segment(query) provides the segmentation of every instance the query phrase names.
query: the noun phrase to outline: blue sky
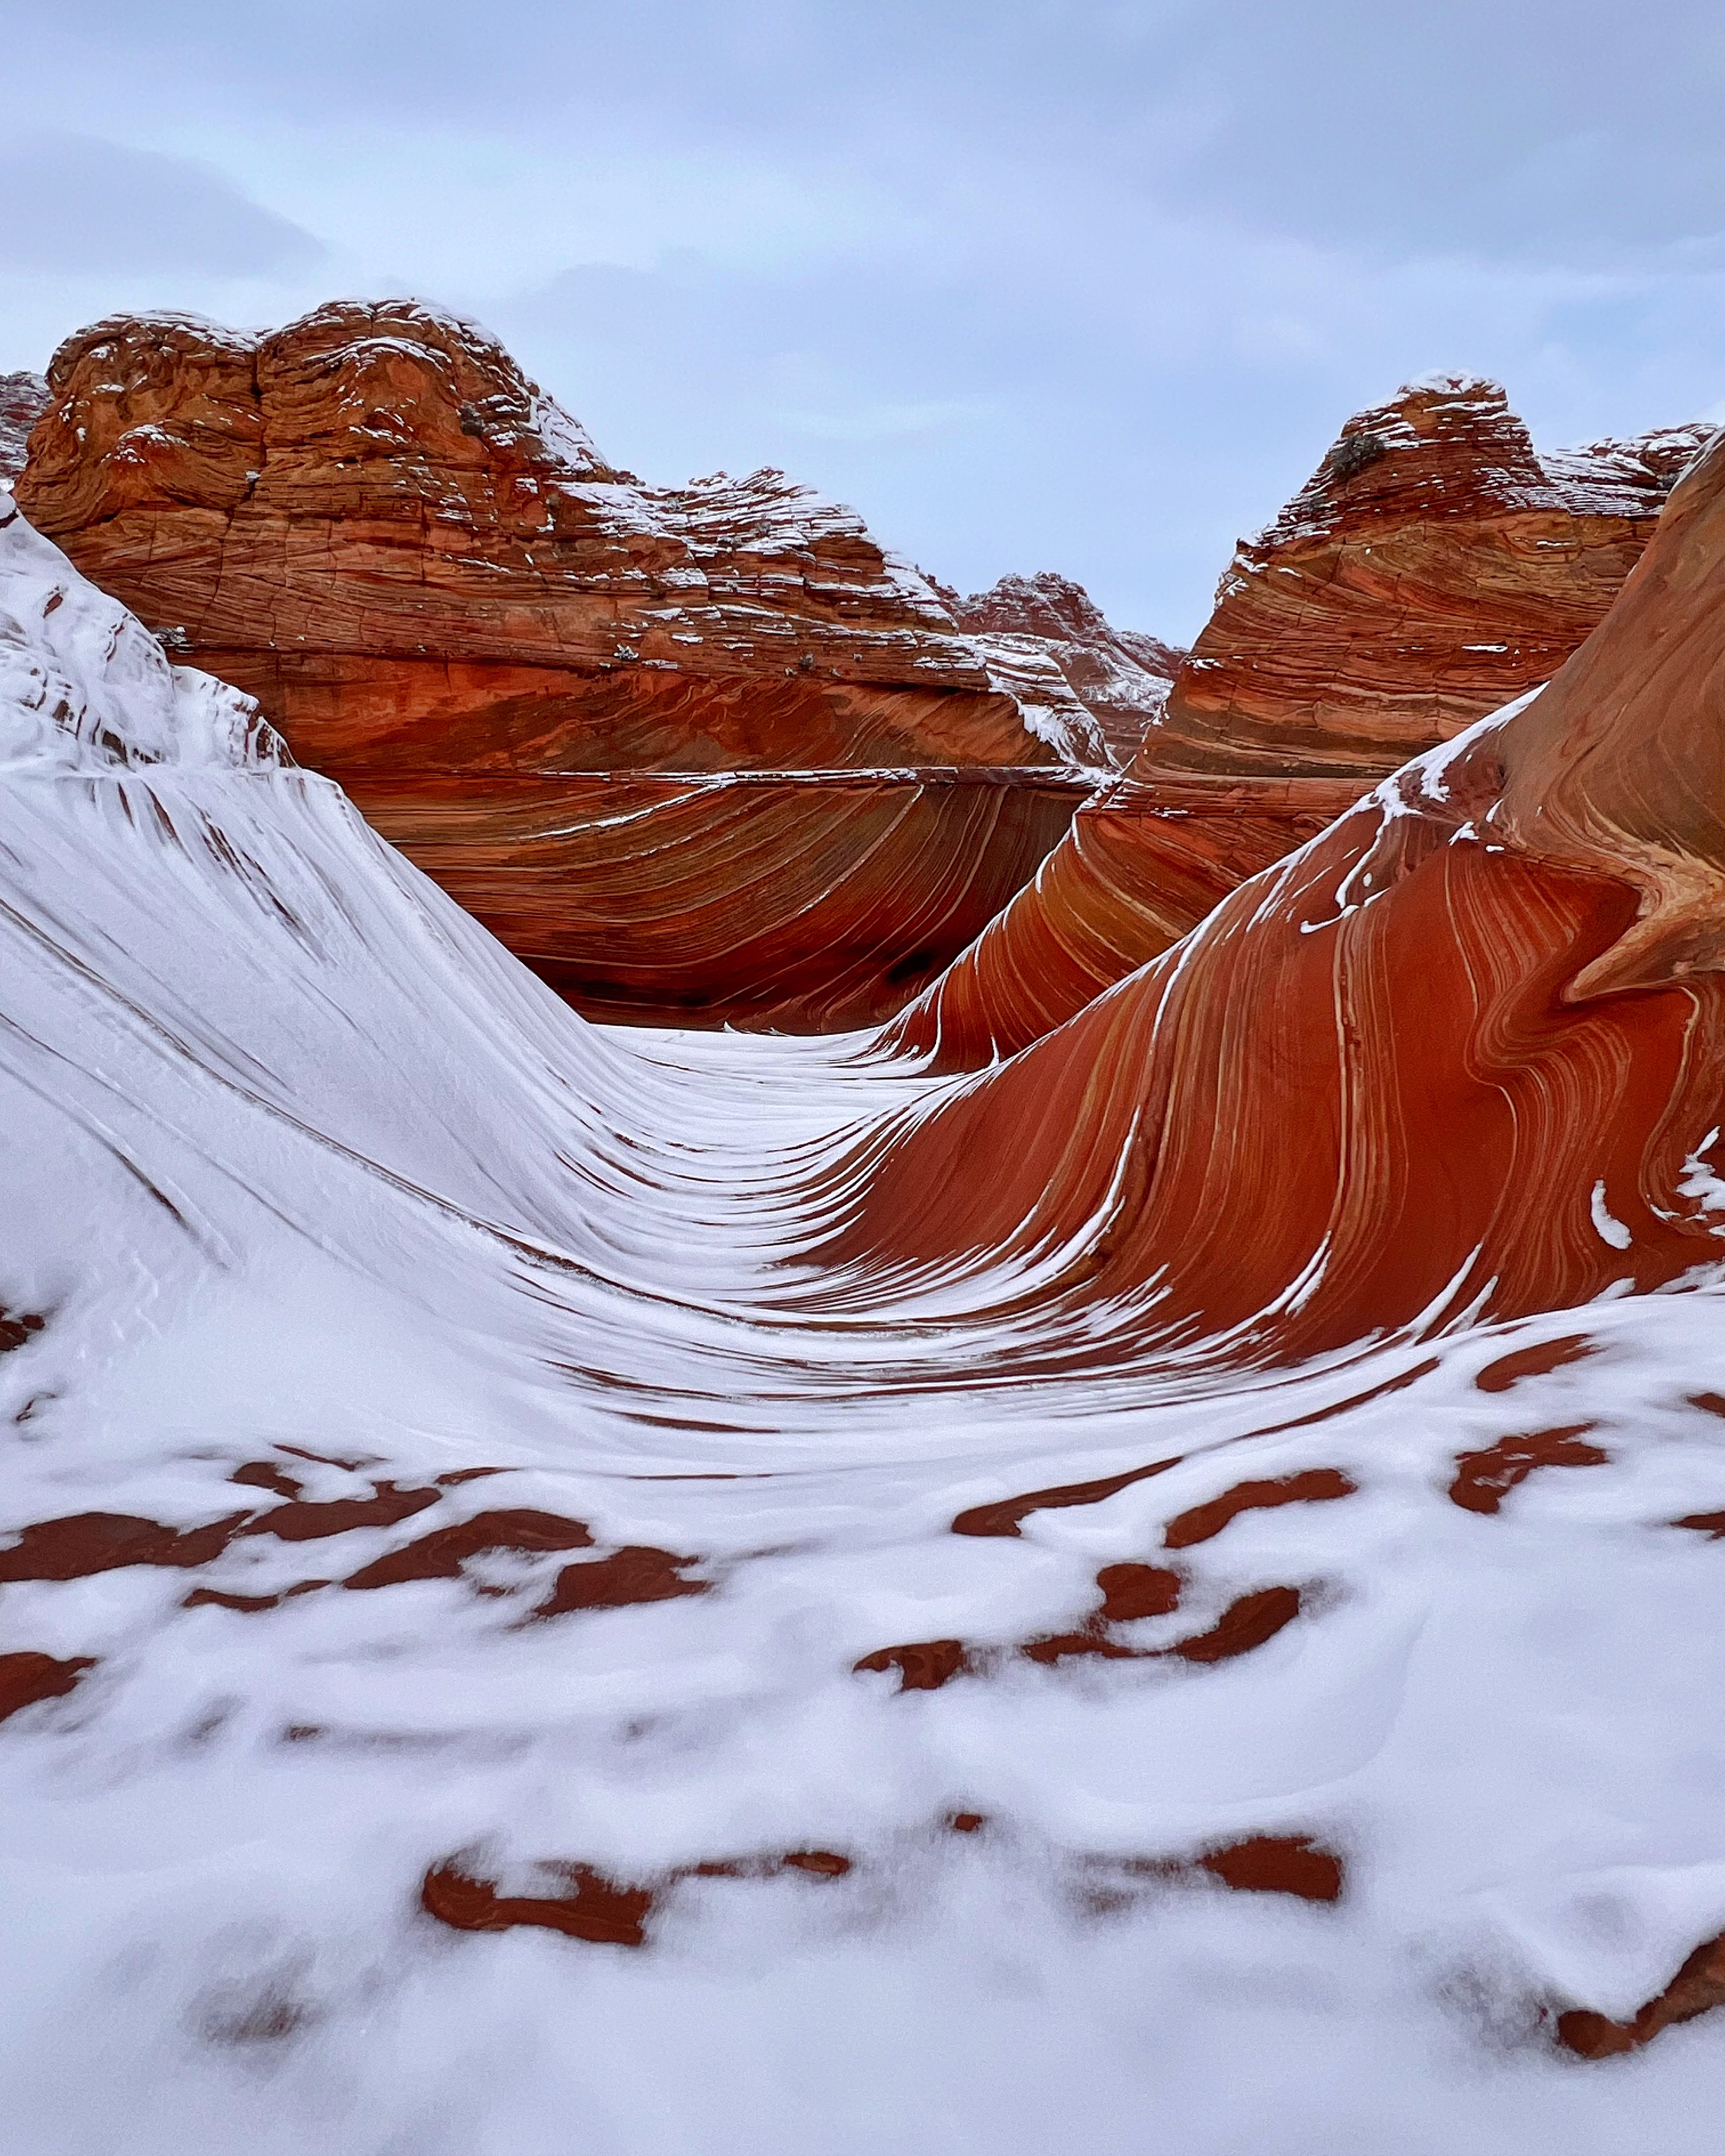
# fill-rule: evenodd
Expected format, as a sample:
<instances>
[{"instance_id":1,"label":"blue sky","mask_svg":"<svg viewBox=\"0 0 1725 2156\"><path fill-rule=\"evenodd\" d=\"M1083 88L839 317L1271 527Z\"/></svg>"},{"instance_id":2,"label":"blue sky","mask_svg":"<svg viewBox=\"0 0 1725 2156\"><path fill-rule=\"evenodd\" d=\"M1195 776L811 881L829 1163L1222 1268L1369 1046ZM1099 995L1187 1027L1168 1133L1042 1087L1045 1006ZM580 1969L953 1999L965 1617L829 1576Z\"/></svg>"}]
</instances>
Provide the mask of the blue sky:
<instances>
[{"instance_id":1,"label":"blue sky","mask_svg":"<svg viewBox=\"0 0 1725 2156\"><path fill-rule=\"evenodd\" d=\"M1236 535L1265 521L1309 471L1348 413L1435 366L1491 372L1549 445L1725 412L1725 13L1714 4L1461 0L1423 8L1258 0L1058 5L1055 0L691 0L247 3L223 0L59 0L8 24L13 128L0 151L0 366L42 366L60 336L116 307L176 307L269 325L336 293L417 291L484 319L619 461L658 481L773 463L858 506L880 537L964 588L1047 567L1078 577L1119 622L1179 638L1195 633Z\"/></svg>"}]
</instances>

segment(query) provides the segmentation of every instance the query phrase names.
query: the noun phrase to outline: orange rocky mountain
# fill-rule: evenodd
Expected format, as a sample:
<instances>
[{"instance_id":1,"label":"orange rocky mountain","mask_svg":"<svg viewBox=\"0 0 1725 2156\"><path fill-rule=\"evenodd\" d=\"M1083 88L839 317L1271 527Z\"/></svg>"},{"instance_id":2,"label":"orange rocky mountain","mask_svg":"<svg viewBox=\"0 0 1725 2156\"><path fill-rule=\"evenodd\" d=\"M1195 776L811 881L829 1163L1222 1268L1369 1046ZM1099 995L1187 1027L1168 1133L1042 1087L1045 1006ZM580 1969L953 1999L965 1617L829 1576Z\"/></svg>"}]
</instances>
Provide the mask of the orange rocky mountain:
<instances>
[{"instance_id":1,"label":"orange rocky mountain","mask_svg":"<svg viewBox=\"0 0 1725 2156\"><path fill-rule=\"evenodd\" d=\"M849 1211L828 1256L891 1281L916 1266L957 1270L978 1250L1016 1261L1084 1356L1096 1304L1166 1351L1201 1341L1224 1359L1298 1358L1380 1334L1547 1311L1671 1282L1717 1257L1725 1188L1710 1162L1725 1106L1725 436L1688 469L1611 611L1546 687L1403 766L1307 846L1243 884L1186 937L1018 1055L866 1138L831 1177Z\"/></svg>"},{"instance_id":2,"label":"orange rocky mountain","mask_svg":"<svg viewBox=\"0 0 1725 2156\"><path fill-rule=\"evenodd\" d=\"M1102 730L1041 639L965 633L932 583L878 547L855 514L772 471L655 490L614 466L484 331L417 302L333 303L264 336L171 316L112 318L77 335L56 353L18 497L32 521L182 654L254 695L300 760L339 780L371 820L590 1015L833 1027L879 1020L938 973L1032 874L1109 761Z\"/></svg>"},{"instance_id":3,"label":"orange rocky mountain","mask_svg":"<svg viewBox=\"0 0 1725 2156\"><path fill-rule=\"evenodd\" d=\"M962 600L951 594L956 618L963 628L997 639L1022 639L1031 650L1040 645L1054 659L1072 690L1100 722L1111 762L1122 768L1132 762L1149 726L1159 720L1185 652L1142 632L1115 629L1081 586L1055 572L1046 571L1031 577L1004 576L991 589Z\"/></svg>"},{"instance_id":4,"label":"orange rocky mountain","mask_svg":"<svg viewBox=\"0 0 1725 2156\"><path fill-rule=\"evenodd\" d=\"M1646 545L1670 489L1712 430L1694 425L1542 456L1495 383L1457 375L1429 379L1351 418L1312 477L1263 533L1241 543L1219 588L1216 605L1121 783L1087 803L1034 881L898 1022L895 1040L959 1067L984 1063L1033 1040L1178 940L1238 884L1317 834L1378 778L1553 675L1599 624Z\"/></svg>"}]
</instances>

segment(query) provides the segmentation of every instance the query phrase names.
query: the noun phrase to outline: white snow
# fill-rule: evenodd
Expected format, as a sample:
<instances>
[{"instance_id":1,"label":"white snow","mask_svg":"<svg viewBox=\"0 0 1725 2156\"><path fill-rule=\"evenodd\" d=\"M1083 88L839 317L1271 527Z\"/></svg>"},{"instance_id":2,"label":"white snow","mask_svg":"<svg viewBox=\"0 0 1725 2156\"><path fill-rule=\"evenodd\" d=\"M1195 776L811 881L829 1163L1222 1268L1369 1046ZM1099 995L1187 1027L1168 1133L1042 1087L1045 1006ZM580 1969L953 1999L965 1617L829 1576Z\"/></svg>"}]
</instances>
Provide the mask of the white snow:
<instances>
[{"instance_id":1,"label":"white snow","mask_svg":"<svg viewBox=\"0 0 1725 2156\"><path fill-rule=\"evenodd\" d=\"M1552 2049L1540 2012L1574 2003L1628 2013L1725 1920L1718 1792L1725 1776L1725 1547L1671 1521L1725 1506L1721 1424L1692 1397L1725 1389L1725 1329L1717 1284L1424 1341L1389 1337L1296 1372L1230 1373L1209 1349L1065 1375L1059 1351L1117 1320L1002 1308L1027 1280L966 1266L894 1281L818 1274L806 1253L844 1202L858 1135L957 1086L857 1059L856 1043L618 1032L587 1027L367 829L330 783L275 762L241 701L180 670L15 516L0 532L0 1301L47 1323L0 1362L0 1532L95 1510L191 1527L270 1499L228 1480L242 1461L275 1459L319 1502L484 1465L411 1522L300 1544L256 1535L195 1573L143 1567L0 1588L0 1649L99 1658L77 1689L0 1724L0 2137L24 2156L1671 2156L1725 2101L1725 2016L1671 2031L1634 2059L1586 2067ZM350 1573L431 1528L505 1506L583 1519L602 1549L643 1543L699 1558L703 1595L524 1624L560 1558L361 1593L327 1585L259 1613L182 1605L193 1585L254 1594ZM681 1864L813 1847L850 1854L846 1878L689 1879L665 1896L644 1950L442 1928L418 1907L426 1867L459 1851L490 1877L562 1858L641 1878ZM1101 1565L1178 1562L1182 1609L1137 1628L1142 1645L1186 1636L1252 1589L1301 1586L1301 1615L1236 1661L1030 1664L1015 1645L1082 1621ZM1313 1835L1348 1864L1334 1908L1130 1869L1257 1833ZM1446 1496L1458 1453L1582 1421L1608 1465L1537 1473L1486 1517ZM1242 1479L1340 1468L1358 1495L1241 1515L1214 1539L1167 1558L1163 1524ZM1180 1457L1101 1503L1029 1513L1017 1538L953 1535L963 1507ZM970 1642L987 1666L927 1693L851 1671L874 1648L947 1636ZM1583 1331L1596 1352L1501 1394L1473 1382L1495 1358Z\"/></svg>"},{"instance_id":2,"label":"white snow","mask_svg":"<svg viewBox=\"0 0 1725 2156\"><path fill-rule=\"evenodd\" d=\"M1596 1182L1590 1194L1590 1214L1594 1227L1603 1241L1611 1247L1620 1250L1629 1249L1633 1242L1633 1234L1625 1224L1611 1214L1608 1204L1604 1178Z\"/></svg>"}]
</instances>

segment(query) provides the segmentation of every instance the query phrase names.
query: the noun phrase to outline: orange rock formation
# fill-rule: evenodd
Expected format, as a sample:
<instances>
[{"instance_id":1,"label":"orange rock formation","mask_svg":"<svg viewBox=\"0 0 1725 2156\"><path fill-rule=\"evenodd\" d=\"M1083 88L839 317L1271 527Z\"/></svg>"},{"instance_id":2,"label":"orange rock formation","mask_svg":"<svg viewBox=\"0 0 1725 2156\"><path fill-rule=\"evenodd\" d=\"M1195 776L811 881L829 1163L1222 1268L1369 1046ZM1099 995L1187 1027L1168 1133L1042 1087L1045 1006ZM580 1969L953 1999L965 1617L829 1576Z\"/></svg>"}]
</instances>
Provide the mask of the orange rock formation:
<instances>
[{"instance_id":1,"label":"orange rock formation","mask_svg":"<svg viewBox=\"0 0 1725 2156\"><path fill-rule=\"evenodd\" d=\"M1441 377L1351 418L1317 472L1266 532L1241 544L1219 588L1217 605L1122 784L1085 808L1036 880L901 1022L897 1038L956 1068L978 1065L1035 1039L1178 939L1240 882L1313 835L1394 767L1550 676L1600 621L1646 543L1667 492L1710 430L1695 426L1540 458L1495 383Z\"/></svg>"},{"instance_id":2,"label":"orange rock formation","mask_svg":"<svg viewBox=\"0 0 1725 2156\"><path fill-rule=\"evenodd\" d=\"M983 1249L1055 1271L1077 1314L1105 1296L1161 1340L1204 1337L1230 1357L1306 1353L1475 1311L1501 1317L1573 1305L1618 1286L1651 1289L1725 1252L1725 1183L1713 1159L1725 1108L1725 437L1688 471L1612 611L1544 691L1403 768L1307 847L1242 886L1186 939L1005 1065L875 1137L837 1254L864 1263L948 1265Z\"/></svg>"},{"instance_id":3,"label":"orange rock formation","mask_svg":"<svg viewBox=\"0 0 1725 2156\"><path fill-rule=\"evenodd\" d=\"M1113 628L1082 587L1052 572L1044 572L1032 577L1004 576L990 590L954 603L954 615L963 628L997 639L1026 639L1050 655L1074 692L1098 721L1111 762L1122 769L1132 762L1150 724L1159 720L1185 652L1147 634Z\"/></svg>"},{"instance_id":4,"label":"orange rock formation","mask_svg":"<svg viewBox=\"0 0 1725 2156\"><path fill-rule=\"evenodd\" d=\"M0 479L13 480L23 470L29 434L49 401L46 380L33 372L24 371L0 375Z\"/></svg>"},{"instance_id":5,"label":"orange rock formation","mask_svg":"<svg viewBox=\"0 0 1725 2156\"><path fill-rule=\"evenodd\" d=\"M57 352L18 497L33 522L182 653L255 696L300 759L341 780L369 817L586 1009L605 1016L766 1018L788 1026L865 1024L891 1014L972 938L1060 835L1106 754L1096 722L1035 639L966 636L929 581L881 551L855 515L770 472L655 490L606 463L586 434L475 326L406 301L332 304L262 338L172 316L116 318L79 334ZM809 772L873 774L849 794L804 783ZM757 773L746 793L704 774Z\"/></svg>"}]
</instances>

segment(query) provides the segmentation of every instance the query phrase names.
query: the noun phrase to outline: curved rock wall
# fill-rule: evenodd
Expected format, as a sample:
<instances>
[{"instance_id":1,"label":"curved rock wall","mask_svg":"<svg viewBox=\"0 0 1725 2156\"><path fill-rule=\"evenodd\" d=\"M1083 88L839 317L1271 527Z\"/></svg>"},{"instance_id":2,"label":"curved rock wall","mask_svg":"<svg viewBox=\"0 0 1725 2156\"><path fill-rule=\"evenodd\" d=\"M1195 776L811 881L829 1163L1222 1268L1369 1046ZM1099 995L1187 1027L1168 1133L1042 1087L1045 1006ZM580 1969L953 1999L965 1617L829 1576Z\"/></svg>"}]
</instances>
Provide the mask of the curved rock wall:
<instances>
[{"instance_id":1,"label":"curved rock wall","mask_svg":"<svg viewBox=\"0 0 1725 2156\"><path fill-rule=\"evenodd\" d=\"M1599 624L1647 542L1667 493L1712 430L1696 425L1541 458L1494 382L1443 376L1351 418L1315 475L1266 531L1240 546L1219 588L1217 604L1119 787L1084 810L1037 880L901 1020L896 1040L960 1069L1013 1053L1178 941L1236 883L1302 843L1387 771L1549 677Z\"/></svg>"},{"instance_id":2,"label":"curved rock wall","mask_svg":"<svg viewBox=\"0 0 1725 2156\"><path fill-rule=\"evenodd\" d=\"M1003 770L747 774L702 781L651 774L574 775L561 779L419 775L407 785L381 773L349 778L346 790L368 820L583 1014L599 1019L840 1031L881 1024L939 973L1008 902L1066 830L1086 783Z\"/></svg>"},{"instance_id":3,"label":"curved rock wall","mask_svg":"<svg viewBox=\"0 0 1725 2156\"><path fill-rule=\"evenodd\" d=\"M1691 470L1612 614L1547 689L1405 767L1319 837L1232 894L1194 934L1016 1058L879 1144L839 1252L852 1261L940 1265L979 1249L1015 1250L1028 1264L1068 1250L1074 1301L1114 1298L1163 1339L1203 1336L1243 1354L1314 1353L1385 1328L1555 1308L1626 1286L1650 1289L1719 1254L1721 1183L1708 1157L1725 1117L1725 440Z\"/></svg>"},{"instance_id":4,"label":"curved rock wall","mask_svg":"<svg viewBox=\"0 0 1725 2156\"><path fill-rule=\"evenodd\" d=\"M484 331L414 302L334 303L264 337L177 317L117 317L80 333L57 352L18 498L35 524L181 653L254 696L301 761L339 779L434 874L449 863L486 919L576 998L596 979L594 1011L709 1023L762 1014L793 1029L885 1017L965 946L1059 836L1106 752L1097 723L1036 639L966 636L930 582L878 547L855 514L770 471L653 490L615 468ZM562 847L547 850L542 836L568 806L573 775L677 773L660 795L637 790L622 819L579 810ZM801 773L875 772L868 813L835 819L831 789L805 803ZM629 911L658 955L593 954L621 879L634 879ZM740 818L730 793L695 805L704 774L780 773ZM978 795L970 773L1020 774L1033 792ZM715 914L729 917L729 952L712 951ZM671 917L683 917L685 963L672 958Z\"/></svg>"}]
</instances>

